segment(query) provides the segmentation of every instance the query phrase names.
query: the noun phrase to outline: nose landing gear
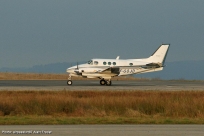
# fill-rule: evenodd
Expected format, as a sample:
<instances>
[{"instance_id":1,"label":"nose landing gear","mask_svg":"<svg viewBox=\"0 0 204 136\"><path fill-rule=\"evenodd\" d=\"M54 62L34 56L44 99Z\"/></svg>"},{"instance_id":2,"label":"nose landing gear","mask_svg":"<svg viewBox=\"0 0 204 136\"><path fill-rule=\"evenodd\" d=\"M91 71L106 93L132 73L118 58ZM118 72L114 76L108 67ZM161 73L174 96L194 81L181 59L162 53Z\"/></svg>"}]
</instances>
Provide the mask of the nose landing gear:
<instances>
[{"instance_id":1,"label":"nose landing gear","mask_svg":"<svg viewBox=\"0 0 204 136\"><path fill-rule=\"evenodd\" d=\"M67 81L67 85L72 85L72 82L71 77L70 75Z\"/></svg>"},{"instance_id":2,"label":"nose landing gear","mask_svg":"<svg viewBox=\"0 0 204 136\"><path fill-rule=\"evenodd\" d=\"M72 80L68 80L67 83L67 85L72 85Z\"/></svg>"}]
</instances>

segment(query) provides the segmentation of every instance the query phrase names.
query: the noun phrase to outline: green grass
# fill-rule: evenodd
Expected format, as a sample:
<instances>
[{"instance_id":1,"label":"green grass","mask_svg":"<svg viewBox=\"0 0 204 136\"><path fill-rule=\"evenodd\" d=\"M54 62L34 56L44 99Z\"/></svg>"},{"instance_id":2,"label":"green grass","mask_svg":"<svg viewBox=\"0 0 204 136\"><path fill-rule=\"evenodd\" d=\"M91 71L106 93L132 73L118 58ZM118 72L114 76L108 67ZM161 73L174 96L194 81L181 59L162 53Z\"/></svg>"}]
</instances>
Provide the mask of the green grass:
<instances>
[{"instance_id":1,"label":"green grass","mask_svg":"<svg viewBox=\"0 0 204 136\"><path fill-rule=\"evenodd\" d=\"M165 117L157 118L147 117L143 118L139 117L64 117L44 116L3 116L5 117L0 117L0 125L36 125L40 124L45 125L53 125L60 124L58 125L69 124L204 124L204 119L202 118L163 118Z\"/></svg>"}]
</instances>

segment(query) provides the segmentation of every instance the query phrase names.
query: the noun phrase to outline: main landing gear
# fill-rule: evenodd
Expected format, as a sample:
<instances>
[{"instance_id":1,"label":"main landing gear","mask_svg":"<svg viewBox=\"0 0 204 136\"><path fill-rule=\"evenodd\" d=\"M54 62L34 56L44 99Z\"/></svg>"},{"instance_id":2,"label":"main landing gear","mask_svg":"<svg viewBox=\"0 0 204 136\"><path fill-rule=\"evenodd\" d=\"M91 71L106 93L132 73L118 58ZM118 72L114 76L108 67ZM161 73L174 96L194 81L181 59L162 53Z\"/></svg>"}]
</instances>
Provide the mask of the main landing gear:
<instances>
[{"instance_id":1,"label":"main landing gear","mask_svg":"<svg viewBox=\"0 0 204 136\"><path fill-rule=\"evenodd\" d=\"M101 79L100 82L101 85L104 85L111 86L112 83L111 80L107 80ZM72 82L71 77L70 75L67 81L67 85L72 85Z\"/></svg>"},{"instance_id":2,"label":"main landing gear","mask_svg":"<svg viewBox=\"0 0 204 136\"><path fill-rule=\"evenodd\" d=\"M111 86L112 83L111 80L106 80L102 79L101 81L100 79L100 84L103 85Z\"/></svg>"},{"instance_id":3,"label":"main landing gear","mask_svg":"<svg viewBox=\"0 0 204 136\"><path fill-rule=\"evenodd\" d=\"M67 85L72 85L72 82L71 77L70 75L67 81Z\"/></svg>"}]
</instances>

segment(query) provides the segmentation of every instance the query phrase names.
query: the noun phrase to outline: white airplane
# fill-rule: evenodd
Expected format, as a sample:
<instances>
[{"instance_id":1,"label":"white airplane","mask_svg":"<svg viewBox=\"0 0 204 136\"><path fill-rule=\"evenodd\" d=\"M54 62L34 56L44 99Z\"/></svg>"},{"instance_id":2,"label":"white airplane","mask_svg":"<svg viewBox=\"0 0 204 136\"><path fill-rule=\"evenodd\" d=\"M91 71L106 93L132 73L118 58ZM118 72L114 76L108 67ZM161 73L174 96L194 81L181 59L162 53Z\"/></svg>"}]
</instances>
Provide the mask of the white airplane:
<instances>
[{"instance_id":1,"label":"white airplane","mask_svg":"<svg viewBox=\"0 0 204 136\"><path fill-rule=\"evenodd\" d=\"M162 44L149 58L137 59L127 59L125 60L119 59L119 55L116 59L93 59L84 64L78 65L71 67L66 70L69 75L69 77L67 83L68 85L72 85L72 82L71 77L73 76L77 77L92 78L97 78L101 79L100 82L101 85L106 85L110 86L112 84L111 82L111 78L117 76L123 76L127 75L145 73L150 72L154 72L163 70L164 65L170 44Z\"/></svg>"}]
</instances>

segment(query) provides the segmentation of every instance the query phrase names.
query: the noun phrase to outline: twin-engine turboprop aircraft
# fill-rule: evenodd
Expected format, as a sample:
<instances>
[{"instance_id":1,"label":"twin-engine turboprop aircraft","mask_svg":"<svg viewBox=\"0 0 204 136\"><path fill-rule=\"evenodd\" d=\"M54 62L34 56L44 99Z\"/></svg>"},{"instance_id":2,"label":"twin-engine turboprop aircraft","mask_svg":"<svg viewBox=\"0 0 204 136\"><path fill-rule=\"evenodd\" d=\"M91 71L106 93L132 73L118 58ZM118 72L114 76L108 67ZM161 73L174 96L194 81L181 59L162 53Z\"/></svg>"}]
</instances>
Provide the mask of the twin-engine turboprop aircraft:
<instances>
[{"instance_id":1,"label":"twin-engine turboprop aircraft","mask_svg":"<svg viewBox=\"0 0 204 136\"><path fill-rule=\"evenodd\" d=\"M84 64L74 66L67 69L68 74L69 72L69 77L67 83L68 85L72 85L72 81L71 78L72 76L88 78L97 78L101 79L100 82L101 85L106 85L110 86L111 84L111 78L117 76L123 76L127 75L145 73L150 72L154 72L163 70L164 65L170 44L162 44L149 58L137 59L127 59L125 60L119 59L119 55L116 59L93 59Z\"/></svg>"}]
</instances>

